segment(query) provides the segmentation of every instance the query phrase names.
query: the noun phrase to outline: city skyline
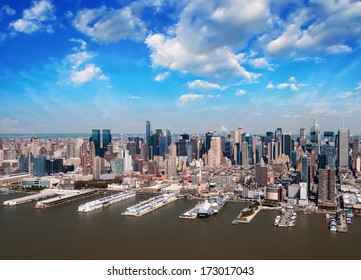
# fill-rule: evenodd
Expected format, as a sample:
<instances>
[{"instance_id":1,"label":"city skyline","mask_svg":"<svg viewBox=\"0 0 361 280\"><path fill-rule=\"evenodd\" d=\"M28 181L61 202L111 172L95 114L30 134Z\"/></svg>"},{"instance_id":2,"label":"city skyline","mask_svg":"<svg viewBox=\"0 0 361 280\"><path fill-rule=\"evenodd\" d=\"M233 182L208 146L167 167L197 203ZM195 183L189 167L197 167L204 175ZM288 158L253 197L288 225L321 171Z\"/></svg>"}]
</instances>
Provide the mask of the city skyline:
<instances>
[{"instance_id":1,"label":"city skyline","mask_svg":"<svg viewBox=\"0 0 361 280\"><path fill-rule=\"evenodd\" d=\"M154 128L170 129L173 133L200 133L227 128L229 133L242 125L245 131L255 134L274 130L279 127L296 135L303 126L308 134L317 113L321 131L337 131L343 127L349 128L352 134L361 134L357 121L361 114L360 98L361 88L360 23L361 3L349 1L259 1L174 1L109 1L99 2L40 0L22 3L4 0L0 6L0 89L3 105L0 109L0 133L59 133L88 132L97 127L110 129L114 132L145 133L144 122L150 119Z\"/></svg>"}]
</instances>

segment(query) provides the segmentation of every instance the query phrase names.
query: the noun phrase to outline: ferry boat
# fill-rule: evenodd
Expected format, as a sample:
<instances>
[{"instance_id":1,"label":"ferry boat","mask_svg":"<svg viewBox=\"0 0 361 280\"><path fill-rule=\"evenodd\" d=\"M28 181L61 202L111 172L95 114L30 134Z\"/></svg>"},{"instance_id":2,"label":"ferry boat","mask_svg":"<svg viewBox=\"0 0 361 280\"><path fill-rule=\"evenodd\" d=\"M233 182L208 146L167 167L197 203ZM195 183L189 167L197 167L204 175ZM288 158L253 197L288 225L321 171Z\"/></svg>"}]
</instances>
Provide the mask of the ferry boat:
<instances>
[{"instance_id":1,"label":"ferry boat","mask_svg":"<svg viewBox=\"0 0 361 280\"><path fill-rule=\"evenodd\" d=\"M116 194L102 198L83 204L78 207L78 212L89 212L98 209L106 207L110 205L124 200L135 196L135 192L134 191L130 191L128 192L124 192Z\"/></svg>"}]
</instances>

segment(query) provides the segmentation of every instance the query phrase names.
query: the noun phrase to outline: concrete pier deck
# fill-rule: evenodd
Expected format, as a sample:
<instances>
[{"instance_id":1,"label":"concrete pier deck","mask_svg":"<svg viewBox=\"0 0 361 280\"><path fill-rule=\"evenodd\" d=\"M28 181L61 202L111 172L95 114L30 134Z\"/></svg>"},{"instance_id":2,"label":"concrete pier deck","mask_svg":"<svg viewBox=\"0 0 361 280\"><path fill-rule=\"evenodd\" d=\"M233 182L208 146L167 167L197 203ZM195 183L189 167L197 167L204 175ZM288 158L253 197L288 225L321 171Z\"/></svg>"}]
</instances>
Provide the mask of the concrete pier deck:
<instances>
[{"instance_id":1,"label":"concrete pier deck","mask_svg":"<svg viewBox=\"0 0 361 280\"><path fill-rule=\"evenodd\" d=\"M125 212L121 213L122 215L140 217L166 205L177 200L178 199L176 195L177 194L165 194L155 197L153 197L145 201L143 201L137 204L127 208Z\"/></svg>"},{"instance_id":2,"label":"concrete pier deck","mask_svg":"<svg viewBox=\"0 0 361 280\"><path fill-rule=\"evenodd\" d=\"M5 206L15 206L23 204L28 203L42 199L49 198L47 197L52 197L57 195L57 192L56 192L52 190L44 190L39 193L34 194L25 196L23 197L10 200L4 201L2 205Z\"/></svg>"},{"instance_id":3,"label":"concrete pier deck","mask_svg":"<svg viewBox=\"0 0 361 280\"><path fill-rule=\"evenodd\" d=\"M199 202L196 206L180 215L179 218L186 219L196 219L197 217L197 213L200 207L200 206Z\"/></svg>"}]
</instances>

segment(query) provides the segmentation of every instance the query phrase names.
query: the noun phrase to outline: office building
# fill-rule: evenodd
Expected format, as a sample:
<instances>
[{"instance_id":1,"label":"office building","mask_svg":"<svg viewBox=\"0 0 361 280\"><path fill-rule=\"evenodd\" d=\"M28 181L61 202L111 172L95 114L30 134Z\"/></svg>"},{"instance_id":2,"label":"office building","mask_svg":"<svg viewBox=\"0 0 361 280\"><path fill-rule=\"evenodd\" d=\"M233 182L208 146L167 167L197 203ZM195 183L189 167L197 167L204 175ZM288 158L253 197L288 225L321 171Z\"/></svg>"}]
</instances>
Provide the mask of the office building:
<instances>
[{"instance_id":1,"label":"office building","mask_svg":"<svg viewBox=\"0 0 361 280\"><path fill-rule=\"evenodd\" d=\"M346 128L341 128L338 133L338 167L339 171L347 171L349 167L349 130Z\"/></svg>"},{"instance_id":2,"label":"office building","mask_svg":"<svg viewBox=\"0 0 361 280\"><path fill-rule=\"evenodd\" d=\"M319 175L318 196L318 200L319 204L321 204L325 202L329 202L334 203L336 198L336 177L335 170L333 170L328 168L326 169L320 169L319 171Z\"/></svg>"}]
</instances>

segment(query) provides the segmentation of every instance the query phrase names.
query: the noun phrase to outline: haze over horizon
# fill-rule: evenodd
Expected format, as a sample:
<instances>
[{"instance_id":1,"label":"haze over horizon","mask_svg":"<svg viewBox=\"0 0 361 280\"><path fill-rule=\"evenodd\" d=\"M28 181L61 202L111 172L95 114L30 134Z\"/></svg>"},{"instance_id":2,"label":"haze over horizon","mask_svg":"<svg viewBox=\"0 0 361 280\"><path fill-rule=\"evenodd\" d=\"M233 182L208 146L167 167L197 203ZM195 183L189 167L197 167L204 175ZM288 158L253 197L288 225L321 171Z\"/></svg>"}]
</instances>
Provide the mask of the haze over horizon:
<instances>
[{"instance_id":1,"label":"haze over horizon","mask_svg":"<svg viewBox=\"0 0 361 280\"><path fill-rule=\"evenodd\" d=\"M93 128L110 128L113 133L144 133L146 120L152 120L152 129L169 127L173 133L201 133L211 129L220 132L222 127L235 131L240 124L248 133L263 134L279 127L296 135L302 126L309 132L317 113L321 131L336 131L343 126L349 128L352 134L361 134L361 128L358 124L361 114L361 57L360 53L361 33L361 1L311 0L307 1L235 0L216 1L212 0L177 1L171 0L101 1L65 1L53 0L15 1L5 0L0 5L0 94L1 98L0 117L0 133L90 133Z\"/></svg>"}]
</instances>

